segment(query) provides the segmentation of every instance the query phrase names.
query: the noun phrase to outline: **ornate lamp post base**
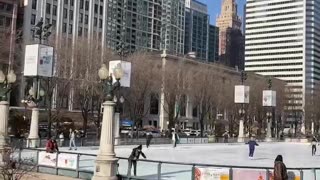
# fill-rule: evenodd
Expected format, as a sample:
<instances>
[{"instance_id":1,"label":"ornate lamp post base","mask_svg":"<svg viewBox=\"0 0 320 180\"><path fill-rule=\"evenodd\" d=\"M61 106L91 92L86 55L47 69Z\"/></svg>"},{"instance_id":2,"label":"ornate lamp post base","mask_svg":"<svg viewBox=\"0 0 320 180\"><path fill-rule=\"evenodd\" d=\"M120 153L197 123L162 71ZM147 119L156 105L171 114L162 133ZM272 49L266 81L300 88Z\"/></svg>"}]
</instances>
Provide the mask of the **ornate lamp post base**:
<instances>
[{"instance_id":1,"label":"ornate lamp post base","mask_svg":"<svg viewBox=\"0 0 320 180\"><path fill-rule=\"evenodd\" d=\"M8 123L9 107L9 103L6 101L1 101L0 104L0 165L4 164L4 158L6 151L8 147L7 146L6 140L7 134Z\"/></svg>"},{"instance_id":2,"label":"ornate lamp post base","mask_svg":"<svg viewBox=\"0 0 320 180\"><path fill-rule=\"evenodd\" d=\"M94 174L92 180L115 180L117 179L116 175L117 169L117 160L115 156L114 147L114 109L115 103L112 101L106 101L103 105L104 110L103 111L103 117L101 130L100 145L98 155L96 160L96 164Z\"/></svg>"},{"instance_id":3,"label":"ornate lamp post base","mask_svg":"<svg viewBox=\"0 0 320 180\"><path fill-rule=\"evenodd\" d=\"M39 137L38 133L39 131L38 127L39 121L39 109L37 108L32 108L32 115L30 127L30 131L27 142L27 147L32 148L40 147L39 146Z\"/></svg>"},{"instance_id":4,"label":"ornate lamp post base","mask_svg":"<svg viewBox=\"0 0 320 180\"><path fill-rule=\"evenodd\" d=\"M240 120L239 125L239 129L238 142L244 142L244 121L242 120Z\"/></svg>"}]
</instances>

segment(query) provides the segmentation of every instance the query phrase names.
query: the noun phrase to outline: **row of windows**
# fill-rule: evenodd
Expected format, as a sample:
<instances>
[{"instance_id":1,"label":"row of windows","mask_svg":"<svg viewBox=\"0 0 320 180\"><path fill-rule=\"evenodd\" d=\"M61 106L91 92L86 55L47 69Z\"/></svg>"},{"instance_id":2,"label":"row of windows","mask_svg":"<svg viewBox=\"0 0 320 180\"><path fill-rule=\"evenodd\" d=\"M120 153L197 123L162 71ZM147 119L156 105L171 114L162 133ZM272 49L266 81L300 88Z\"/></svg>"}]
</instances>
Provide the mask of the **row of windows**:
<instances>
[{"instance_id":1,"label":"row of windows","mask_svg":"<svg viewBox=\"0 0 320 180\"><path fill-rule=\"evenodd\" d=\"M263 64L249 65L245 65L245 67L264 67L279 66L289 66L302 65L302 62L298 62L300 63L283 63L269 64Z\"/></svg>"},{"instance_id":2,"label":"row of windows","mask_svg":"<svg viewBox=\"0 0 320 180\"><path fill-rule=\"evenodd\" d=\"M256 40L269 39L281 38L292 37L298 37L304 35L301 33L297 33L299 34L292 34L282 35L270 36L260 37L250 38L246 38L246 41L252 40Z\"/></svg>"},{"instance_id":3,"label":"row of windows","mask_svg":"<svg viewBox=\"0 0 320 180\"><path fill-rule=\"evenodd\" d=\"M301 1L303 0L291 0L287 1L284 1L272 3L262 4L263 5L248 6L245 8L248 9L261 7L270 6L284 4L292 3ZM257 1L248 1L247 4L250 4L255 2ZM270 1L268 0L259 0L259 2L266 1Z\"/></svg>"},{"instance_id":4,"label":"row of windows","mask_svg":"<svg viewBox=\"0 0 320 180\"><path fill-rule=\"evenodd\" d=\"M277 55L292 54L299 54L304 52L302 51L291 51L289 52L282 52L268 53L253 54L248 54L244 55L247 57L258 56L264 56L273 55Z\"/></svg>"},{"instance_id":5,"label":"row of windows","mask_svg":"<svg viewBox=\"0 0 320 180\"><path fill-rule=\"evenodd\" d=\"M289 69L277 69L263 70L255 70L253 71L257 73L262 72L281 72L296 71L301 71L304 69L300 68L293 68Z\"/></svg>"},{"instance_id":6,"label":"row of windows","mask_svg":"<svg viewBox=\"0 0 320 180\"><path fill-rule=\"evenodd\" d=\"M303 13L303 11L294 11L290 12L278 13L272 14L262 15L256 16L246 17L246 19L252 19L264 17L272 17L285 15L296 14L294 15L301 13Z\"/></svg>"},{"instance_id":7,"label":"row of windows","mask_svg":"<svg viewBox=\"0 0 320 180\"><path fill-rule=\"evenodd\" d=\"M288 77L301 77L304 75L300 74L286 74L284 75L274 75L272 76L276 78L280 78L283 77L281 78Z\"/></svg>"},{"instance_id":8,"label":"row of windows","mask_svg":"<svg viewBox=\"0 0 320 180\"><path fill-rule=\"evenodd\" d=\"M299 57L293 57L277 58L268 58L264 59L264 58L259 59L245 60L249 62L253 62L268 61L278 61L293 60L297 60L297 59L301 60L304 58L301 56L297 56Z\"/></svg>"},{"instance_id":9,"label":"row of windows","mask_svg":"<svg viewBox=\"0 0 320 180\"><path fill-rule=\"evenodd\" d=\"M290 26L299 25L304 23L302 22L298 22L294 23L280 24L271 25L263 26L251 27L247 27L246 30L262 29L267 28L279 27Z\"/></svg>"},{"instance_id":10,"label":"row of windows","mask_svg":"<svg viewBox=\"0 0 320 180\"><path fill-rule=\"evenodd\" d=\"M286 40L284 41L276 41L268 42L254 43L248 43L245 45L249 47L250 46L262 45L273 44L282 44L289 43L302 42L302 40Z\"/></svg>"},{"instance_id":11,"label":"row of windows","mask_svg":"<svg viewBox=\"0 0 320 180\"><path fill-rule=\"evenodd\" d=\"M11 18L0 15L0 27L6 26L4 27L10 27L11 23Z\"/></svg>"},{"instance_id":12,"label":"row of windows","mask_svg":"<svg viewBox=\"0 0 320 180\"><path fill-rule=\"evenodd\" d=\"M258 21L248 22L247 20L246 24L248 25L253 24L261 24L262 22L264 23L275 22L286 21L299 19L303 19L303 17L301 16L297 17L293 17L285 18L280 18L268 20Z\"/></svg>"},{"instance_id":13,"label":"row of windows","mask_svg":"<svg viewBox=\"0 0 320 180\"><path fill-rule=\"evenodd\" d=\"M287 46L273 47L258 48L252 49L246 49L246 51L257 51L268 50L283 49L288 49L297 48L301 48L304 46L300 45L295 45L297 46Z\"/></svg>"},{"instance_id":14,"label":"row of windows","mask_svg":"<svg viewBox=\"0 0 320 180\"><path fill-rule=\"evenodd\" d=\"M246 35L251 35L264 34L275 33L284 32L295 31L293 32L299 31L304 29L302 28L291 28L289 29L283 29L279 30L267 31L256 32L250 33L246 33Z\"/></svg>"},{"instance_id":15,"label":"row of windows","mask_svg":"<svg viewBox=\"0 0 320 180\"><path fill-rule=\"evenodd\" d=\"M0 11L6 11L11 13L13 9L13 5L12 4L8 4L6 3L0 2Z\"/></svg>"},{"instance_id":16,"label":"row of windows","mask_svg":"<svg viewBox=\"0 0 320 180\"><path fill-rule=\"evenodd\" d=\"M295 8L299 8L301 6L286 6L288 7L273 8L269 9L265 9L254 11L246 12L246 14L251 14L263 12L268 12L280 10L289 9Z\"/></svg>"}]
</instances>

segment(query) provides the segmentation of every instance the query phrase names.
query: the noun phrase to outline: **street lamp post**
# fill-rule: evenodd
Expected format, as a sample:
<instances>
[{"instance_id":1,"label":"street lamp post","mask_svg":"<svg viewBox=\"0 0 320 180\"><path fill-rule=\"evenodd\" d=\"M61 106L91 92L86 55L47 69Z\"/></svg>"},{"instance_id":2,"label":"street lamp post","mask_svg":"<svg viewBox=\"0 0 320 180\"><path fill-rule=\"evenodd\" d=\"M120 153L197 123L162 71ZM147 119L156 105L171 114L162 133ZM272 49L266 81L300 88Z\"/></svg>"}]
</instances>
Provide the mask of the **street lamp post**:
<instances>
[{"instance_id":1,"label":"street lamp post","mask_svg":"<svg viewBox=\"0 0 320 180\"><path fill-rule=\"evenodd\" d=\"M241 76L240 74L241 81L241 85L237 87L236 85L235 94L235 103L237 103L241 105L239 112L240 117L239 124L238 138L238 142L244 142L244 128L245 110L245 104L249 103L249 87L247 86L245 86L245 80L247 80L247 74L245 71L241 71ZM242 91L237 92L237 88L240 88L241 90ZM240 100L238 99L239 97L240 99Z\"/></svg>"},{"instance_id":2,"label":"street lamp post","mask_svg":"<svg viewBox=\"0 0 320 180\"><path fill-rule=\"evenodd\" d=\"M123 75L123 71L120 64L114 69L113 73L117 82L113 83L113 78L109 73L107 68L105 64L103 64L98 73L99 77L102 81L106 100L103 104L103 117L101 130L100 145L99 150L95 164L95 168L94 173L93 180L110 180L117 179L116 174L117 162L117 158L115 157L114 146L114 108L115 104L114 99L114 92L120 88L120 80Z\"/></svg>"},{"instance_id":3,"label":"street lamp post","mask_svg":"<svg viewBox=\"0 0 320 180\"><path fill-rule=\"evenodd\" d=\"M119 145L120 131L120 114L122 111L122 106L124 102L125 101L123 96L120 97L118 101L118 99L117 96L114 96L114 102L116 103L115 110L115 118L114 129L115 145Z\"/></svg>"},{"instance_id":4,"label":"street lamp post","mask_svg":"<svg viewBox=\"0 0 320 180\"><path fill-rule=\"evenodd\" d=\"M40 85L38 83L38 88L35 90L34 86L33 88L32 86L28 92L29 94L27 97L27 99L21 101L22 104L25 104L25 108L26 107L32 108L32 111L30 129L29 134L27 142L27 147L29 147L34 148L39 146L39 132L38 128L39 120L39 108L38 108L40 101L41 103L42 98L45 94L44 90L40 89Z\"/></svg>"},{"instance_id":5,"label":"street lamp post","mask_svg":"<svg viewBox=\"0 0 320 180\"><path fill-rule=\"evenodd\" d=\"M267 141L271 141L272 137L271 129L272 121L272 112L271 111L266 113L267 119Z\"/></svg>"},{"instance_id":6,"label":"street lamp post","mask_svg":"<svg viewBox=\"0 0 320 180\"><path fill-rule=\"evenodd\" d=\"M4 157L5 149L7 144L6 143L8 125L9 107L8 97L7 97L12 88L11 89L11 84L15 83L16 81L16 76L13 70L10 70L7 76L6 77L1 69L0 71L0 165L4 165Z\"/></svg>"}]
</instances>

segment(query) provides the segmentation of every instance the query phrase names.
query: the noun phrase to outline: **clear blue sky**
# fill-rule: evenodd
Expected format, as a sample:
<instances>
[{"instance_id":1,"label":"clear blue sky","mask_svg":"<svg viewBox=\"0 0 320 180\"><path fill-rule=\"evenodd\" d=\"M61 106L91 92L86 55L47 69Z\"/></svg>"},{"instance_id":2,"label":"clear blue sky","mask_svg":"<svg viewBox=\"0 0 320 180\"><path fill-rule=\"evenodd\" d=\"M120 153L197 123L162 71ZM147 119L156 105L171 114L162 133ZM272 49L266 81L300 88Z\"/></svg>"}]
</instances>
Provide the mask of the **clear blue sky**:
<instances>
[{"instance_id":1,"label":"clear blue sky","mask_svg":"<svg viewBox=\"0 0 320 180\"><path fill-rule=\"evenodd\" d=\"M197 0L206 4L207 4L208 8L208 12L210 15L210 24L211 24L215 25L216 17L220 12L221 4L222 0ZM243 11L244 5L246 1L247 0L236 0L238 5L238 12L239 16L243 17Z\"/></svg>"}]
</instances>

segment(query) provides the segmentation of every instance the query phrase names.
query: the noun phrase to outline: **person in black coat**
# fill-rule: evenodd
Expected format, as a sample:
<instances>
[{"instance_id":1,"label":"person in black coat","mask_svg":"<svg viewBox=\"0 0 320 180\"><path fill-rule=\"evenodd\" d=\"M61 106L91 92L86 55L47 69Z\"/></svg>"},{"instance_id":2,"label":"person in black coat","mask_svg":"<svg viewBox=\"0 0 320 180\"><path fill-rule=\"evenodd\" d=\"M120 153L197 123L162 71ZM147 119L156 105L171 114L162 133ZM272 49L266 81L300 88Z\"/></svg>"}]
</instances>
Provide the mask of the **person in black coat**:
<instances>
[{"instance_id":1,"label":"person in black coat","mask_svg":"<svg viewBox=\"0 0 320 180\"><path fill-rule=\"evenodd\" d=\"M128 169L127 176L130 177L131 175L131 169L133 164L134 170L134 176L136 176L136 171L137 161L139 158L141 154L146 160L146 157L144 153L142 151L142 145L139 145L139 146L133 149L131 155L129 156L128 163Z\"/></svg>"},{"instance_id":2,"label":"person in black coat","mask_svg":"<svg viewBox=\"0 0 320 180\"><path fill-rule=\"evenodd\" d=\"M146 136L146 147L148 148L150 145L151 141L153 137L151 133L152 132L148 132Z\"/></svg>"},{"instance_id":3,"label":"person in black coat","mask_svg":"<svg viewBox=\"0 0 320 180\"><path fill-rule=\"evenodd\" d=\"M255 146L259 146L259 143L258 145L252 136L250 139L246 144L250 145L249 146L249 158L253 158L254 153L255 149Z\"/></svg>"}]
</instances>

